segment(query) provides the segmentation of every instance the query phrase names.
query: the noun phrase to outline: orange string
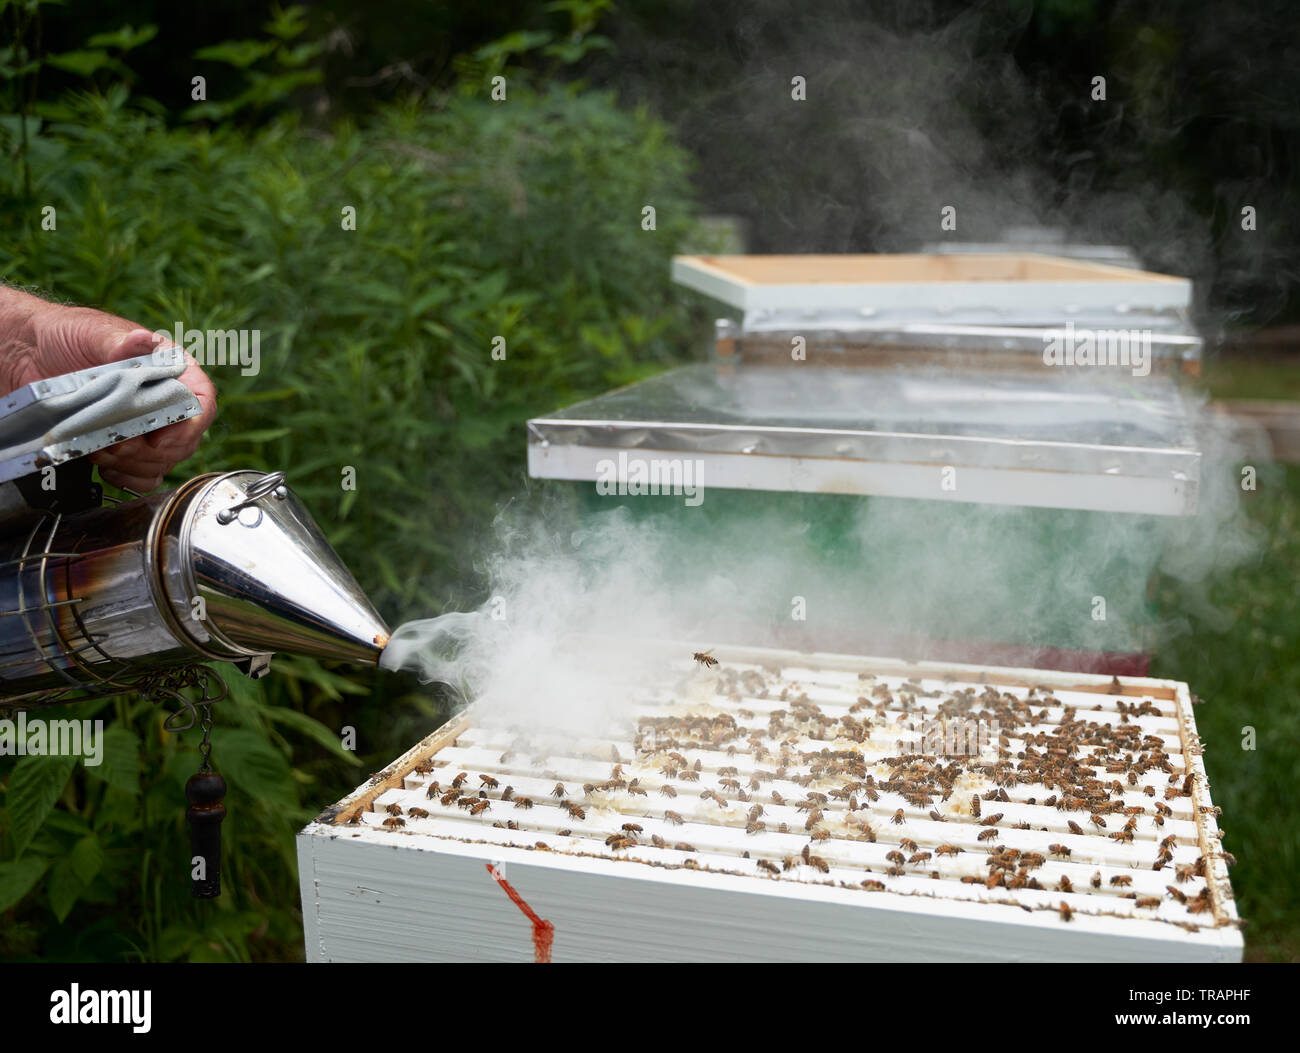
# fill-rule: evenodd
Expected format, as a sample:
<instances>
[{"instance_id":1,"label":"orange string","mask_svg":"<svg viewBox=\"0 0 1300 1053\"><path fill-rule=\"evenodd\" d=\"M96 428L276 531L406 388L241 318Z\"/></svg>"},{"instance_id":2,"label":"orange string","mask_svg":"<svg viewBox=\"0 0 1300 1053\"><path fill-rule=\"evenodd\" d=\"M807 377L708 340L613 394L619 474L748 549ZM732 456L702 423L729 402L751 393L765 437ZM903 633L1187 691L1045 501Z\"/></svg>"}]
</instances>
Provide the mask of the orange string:
<instances>
[{"instance_id":1,"label":"orange string","mask_svg":"<svg viewBox=\"0 0 1300 1053\"><path fill-rule=\"evenodd\" d=\"M493 865L487 863L486 868L490 874L531 922L533 930L532 936L535 954L535 963L550 963L554 929L554 925L538 916Z\"/></svg>"}]
</instances>

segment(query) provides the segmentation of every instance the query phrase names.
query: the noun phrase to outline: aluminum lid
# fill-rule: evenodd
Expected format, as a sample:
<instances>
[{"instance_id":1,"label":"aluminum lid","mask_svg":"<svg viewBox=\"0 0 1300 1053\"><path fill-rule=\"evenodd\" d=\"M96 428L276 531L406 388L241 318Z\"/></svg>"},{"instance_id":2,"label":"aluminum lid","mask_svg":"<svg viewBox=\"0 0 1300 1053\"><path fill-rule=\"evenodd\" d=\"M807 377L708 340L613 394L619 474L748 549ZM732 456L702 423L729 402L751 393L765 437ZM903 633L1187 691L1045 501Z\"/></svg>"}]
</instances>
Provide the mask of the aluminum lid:
<instances>
[{"instance_id":1,"label":"aluminum lid","mask_svg":"<svg viewBox=\"0 0 1300 1053\"><path fill-rule=\"evenodd\" d=\"M705 487L888 496L1012 505L1168 515L1190 514L1196 507L1200 455L1190 427L1191 410L1175 383L1164 377L1087 376L1053 371L1051 376L908 369L882 370L748 366L729 372L701 364L677 369L529 422L528 466L533 477L590 481L628 474L635 459L686 459L699 464Z\"/></svg>"}]
</instances>

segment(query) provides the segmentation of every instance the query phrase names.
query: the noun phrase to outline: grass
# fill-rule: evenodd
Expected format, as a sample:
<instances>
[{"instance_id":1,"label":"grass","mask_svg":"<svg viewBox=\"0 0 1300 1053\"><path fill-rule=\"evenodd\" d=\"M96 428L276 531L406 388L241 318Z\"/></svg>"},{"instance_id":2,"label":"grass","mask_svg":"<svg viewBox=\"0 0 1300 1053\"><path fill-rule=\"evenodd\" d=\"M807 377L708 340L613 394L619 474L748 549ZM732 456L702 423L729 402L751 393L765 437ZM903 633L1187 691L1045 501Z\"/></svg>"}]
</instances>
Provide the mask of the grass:
<instances>
[{"instance_id":1,"label":"grass","mask_svg":"<svg viewBox=\"0 0 1300 1053\"><path fill-rule=\"evenodd\" d=\"M1184 680L1203 701L1196 711L1213 798L1223 812L1224 846L1238 861L1231 874L1239 911L1246 920L1246 959L1252 961L1300 961L1300 908L1296 876L1300 869L1300 816L1297 812L1297 758L1300 754L1300 550L1300 465L1273 466L1261 472L1258 491L1247 495L1250 517L1262 528L1263 544L1255 559L1236 569L1215 574L1207 586L1212 607L1202 608L1188 588L1163 579L1159 584L1161 608L1188 613L1188 630L1156 654L1152 675ZM1300 367L1279 360L1214 363L1205 376L1215 398L1300 397ZM1254 729L1255 749L1243 748L1250 729Z\"/></svg>"}]
</instances>

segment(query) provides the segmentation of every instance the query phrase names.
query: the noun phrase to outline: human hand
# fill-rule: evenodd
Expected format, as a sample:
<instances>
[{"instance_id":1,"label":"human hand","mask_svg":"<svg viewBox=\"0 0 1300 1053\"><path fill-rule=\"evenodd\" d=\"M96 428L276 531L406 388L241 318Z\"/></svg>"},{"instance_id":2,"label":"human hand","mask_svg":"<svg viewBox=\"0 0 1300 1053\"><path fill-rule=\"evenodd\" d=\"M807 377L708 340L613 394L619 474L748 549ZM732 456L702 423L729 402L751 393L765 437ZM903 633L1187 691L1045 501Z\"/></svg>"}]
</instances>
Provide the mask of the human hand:
<instances>
[{"instance_id":1,"label":"human hand","mask_svg":"<svg viewBox=\"0 0 1300 1053\"><path fill-rule=\"evenodd\" d=\"M160 342L151 331L127 320L98 310L52 304L16 290L0 287L0 395L34 381L145 354L172 342ZM212 382L192 357L186 352L187 367L178 379L195 394L202 411L196 416L139 437L129 439L90 455L106 482L142 493L156 489L171 468L191 456L216 413L216 393Z\"/></svg>"}]
</instances>

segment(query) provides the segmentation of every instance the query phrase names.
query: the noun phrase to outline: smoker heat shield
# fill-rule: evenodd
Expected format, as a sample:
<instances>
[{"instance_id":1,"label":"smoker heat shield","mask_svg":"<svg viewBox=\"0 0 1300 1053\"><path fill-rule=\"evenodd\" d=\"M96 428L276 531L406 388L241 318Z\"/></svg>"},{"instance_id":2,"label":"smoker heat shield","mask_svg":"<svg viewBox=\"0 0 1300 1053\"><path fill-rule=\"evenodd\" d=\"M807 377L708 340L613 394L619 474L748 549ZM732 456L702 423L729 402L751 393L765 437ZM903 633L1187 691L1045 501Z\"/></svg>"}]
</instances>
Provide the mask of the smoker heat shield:
<instances>
[{"instance_id":1,"label":"smoker heat shield","mask_svg":"<svg viewBox=\"0 0 1300 1053\"><path fill-rule=\"evenodd\" d=\"M532 477L592 482L615 473L624 481L636 461L688 461L704 469L692 477L707 488L903 497L1017 506L1183 516L1196 511L1200 454L1191 431L1193 407L1171 378L1159 376L1089 375L1047 369L1027 374L921 369L867 370L846 367L744 366L730 371L701 365L680 368L528 422L528 464Z\"/></svg>"}]
</instances>

